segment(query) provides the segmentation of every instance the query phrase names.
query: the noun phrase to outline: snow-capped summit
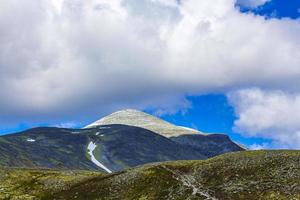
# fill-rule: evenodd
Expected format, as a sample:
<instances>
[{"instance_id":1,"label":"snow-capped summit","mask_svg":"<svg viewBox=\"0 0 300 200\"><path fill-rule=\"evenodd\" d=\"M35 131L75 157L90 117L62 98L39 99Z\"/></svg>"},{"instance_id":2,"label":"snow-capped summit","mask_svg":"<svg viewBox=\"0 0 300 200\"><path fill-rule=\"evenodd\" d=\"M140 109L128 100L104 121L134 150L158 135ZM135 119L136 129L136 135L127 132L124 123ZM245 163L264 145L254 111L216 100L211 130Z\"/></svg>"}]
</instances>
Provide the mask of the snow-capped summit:
<instances>
[{"instance_id":1,"label":"snow-capped summit","mask_svg":"<svg viewBox=\"0 0 300 200\"><path fill-rule=\"evenodd\" d=\"M118 111L111 114L83 128L92 128L103 125L119 124L139 127L150 130L163 136L168 137L175 137L183 135L202 134L200 131L193 129L185 127L177 126L156 117L141 111L133 109L127 109L119 111Z\"/></svg>"}]
</instances>

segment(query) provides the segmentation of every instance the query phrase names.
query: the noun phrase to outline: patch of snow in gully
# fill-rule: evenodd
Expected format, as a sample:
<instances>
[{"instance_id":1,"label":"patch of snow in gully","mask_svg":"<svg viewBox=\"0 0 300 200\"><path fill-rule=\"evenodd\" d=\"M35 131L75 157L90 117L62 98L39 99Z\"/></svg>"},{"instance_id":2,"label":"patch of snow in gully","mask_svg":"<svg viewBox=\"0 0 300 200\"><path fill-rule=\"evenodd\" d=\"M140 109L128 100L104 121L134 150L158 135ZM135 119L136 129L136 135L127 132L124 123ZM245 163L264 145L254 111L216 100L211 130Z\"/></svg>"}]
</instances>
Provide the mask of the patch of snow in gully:
<instances>
[{"instance_id":1,"label":"patch of snow in gully","mask_svg":"<svg viewBox=\"0 0 300 200\"><path fill-rule=\"evenodd\" d=\"M95 143L91 142L90 142L88 146L88 153L91 157L91 161L99 167L105 170L106 172L111 173L113 172L110 170L101 163L96 159L93 153L97 146Z\"/></svg>"}]
</instances>

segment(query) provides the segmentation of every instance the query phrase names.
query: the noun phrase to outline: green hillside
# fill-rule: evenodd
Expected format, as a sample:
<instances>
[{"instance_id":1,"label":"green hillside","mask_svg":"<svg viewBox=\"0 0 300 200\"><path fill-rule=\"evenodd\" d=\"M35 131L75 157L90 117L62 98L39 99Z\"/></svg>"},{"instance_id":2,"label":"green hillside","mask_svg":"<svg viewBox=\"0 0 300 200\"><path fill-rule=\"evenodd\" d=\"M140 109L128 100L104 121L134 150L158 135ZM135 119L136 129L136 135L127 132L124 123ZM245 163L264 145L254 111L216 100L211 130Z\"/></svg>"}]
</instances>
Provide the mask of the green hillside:
<instances>
[{"instance_id":1,"label":"green hillside","mask_svg":"<svg viewBox=\"0 0 300 200\"><path fill-rule=\"evenodd\" d=\"M2 200L6 199L17 200L32 200L37 199L48 198L52 199L52 197L48 197L58 192L64 190L68 190L72 186L83 181L85 181L96 176L100 178L103 174L98 172L84 171L66 171L34 169L22 169L4 168L0 168L0 199Z\"/></svg>"},{"instance_id":2,"label":"green hillside","mask_svg":"<svg viewBox=\"0 0 300 200\"><path fill-rule=\"evenodd\" d=\"M245 152L228 154L204 161L190 161L172 162L146 166L138 168L110 177L94 179L73 187L70 190L61 192L56 196L62 199L69 199L73 198L76 192L79 194L78 199L113 199L132 200L136 199L143 200L172 199L172 200L195 199L209 199L213 200L220 199L224 200L245 199L253 200L264 199L300 199L300 151L249 151Z\"/></svg>"},{"instance_id":3,"label":"green hillside","mask_svg":"<svg viewBox=\"0 0 300 200\"><path fill-rule=\"evenodd\" d=\"M279 199L296 200L300 199L300 151L246 151L244 152L234 153L222 155L211 159L199 161L180 161L160 163L148 165L113 174L106 175L84 172L73 172L76 174L71 174L65 171L56 172L46 171L27 171L23 174L21 170L10 170L13 175L7 176L7 172L1 172L0 190L5 191L5 195L25 195L24 191L32 195L33 194L42 199L74 199L91 200L95 199L112 200L161 200L168 199L172 200L199 199L224 200L247 199L251 200L270 199ZM22 173L24 185L13 179ZM48 182L53 183L49 188L45 186L43 176L47 177ZM7 183L11 185L10 189L5 188ZM56 182L60 182L62 186L55 184Z\"/></svg>"}]
</instances>

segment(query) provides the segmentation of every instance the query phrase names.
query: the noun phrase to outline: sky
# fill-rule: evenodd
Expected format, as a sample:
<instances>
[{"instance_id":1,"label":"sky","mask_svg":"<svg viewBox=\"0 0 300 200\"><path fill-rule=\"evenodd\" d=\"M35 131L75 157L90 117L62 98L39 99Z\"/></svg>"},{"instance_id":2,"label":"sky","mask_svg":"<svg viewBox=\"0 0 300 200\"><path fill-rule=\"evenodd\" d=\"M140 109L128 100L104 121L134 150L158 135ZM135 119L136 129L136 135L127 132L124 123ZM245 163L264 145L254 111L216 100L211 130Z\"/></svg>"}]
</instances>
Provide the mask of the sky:
<instances>
[{"instance_id":1,"label":"sky","mask_svg":"<svg viewBox=\"0 0 300 200\"><path fill-rule=\"evenodd\" d=\"M0 9L0 134L10 133L37 126L51 126L80 128L112 112L126 108L136 108L158 116L176 124L196 128L207 133L226 133L233 139L251 149L278 149L287 148L300 150L300 2L296 0L138 0L30 0L23 2L16 0L2 0Z\"/></svg>"}]
</instances>

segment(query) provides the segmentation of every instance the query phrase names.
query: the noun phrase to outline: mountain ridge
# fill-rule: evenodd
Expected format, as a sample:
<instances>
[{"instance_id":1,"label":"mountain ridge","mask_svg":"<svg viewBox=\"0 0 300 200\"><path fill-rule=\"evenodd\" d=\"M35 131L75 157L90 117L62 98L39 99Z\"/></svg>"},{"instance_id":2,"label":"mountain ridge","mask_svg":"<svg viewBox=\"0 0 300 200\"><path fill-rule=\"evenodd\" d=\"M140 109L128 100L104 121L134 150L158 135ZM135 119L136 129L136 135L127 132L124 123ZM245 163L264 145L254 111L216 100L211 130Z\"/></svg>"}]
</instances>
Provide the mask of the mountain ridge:
<instances>
[{"instance_id":1,"label":"mountain ridge","mask_svg":"<svg viewBox=\"0 0 300 200\"><path fill-rule=\"evenodd\" d=\"M107 116L84 128L80 129L74 129L43 127L30 129L19 133L0 136L0 166L13 167L46 168L80 170L99 170L108 173L125 170L129 168L149 163L177 160L200 160L204 159L225 153L245 150L233 142L225 134L212 134L204 135L193 129L179 127L163 120L145 113L135 110L123 110Z\"/></svg>"},{"instance_id":2,"label":"mountain ridge","mask_svg":"<svg viewBox=\"0 0 300 200\"><path fill-rule=\"evenodd\" d=\"M55 128L47 127L30 129L19 133L0 136L0 166L9 167L50 168L56 169L87 170L97 170L109 172L119 171L148 163L172 160L191 160L206 159L207 157L198 152L191 147L181 145L169 139L148 130L137 127L122 125L111 125L107 126L101 126L96 128L84 129L73 129ZM101 164L107 168L99 167ZM92 142L93 148L89 147Z\"/></svg>"},{"instance_id":3,"label":"mountain ridge","mask_svg":"<svg viewBox=\"0 0 300 200\"><path fill-rule=\"evenodd\" d=\"M132 109L125 109L113 113L100 119L89 125L83 128L90 128L105 125L120 124L144 128L168 138L176 142L181 145L192 147L196 150L200 152L207 157L211 157L225 153L235 151L240 151L245 150L245 148L231 140L227 135L219 133L207 134L191 128L179 126L170 123L159 118L138 110Z\"/></svg>"},{"instance_id":4,"label":"mountain ridge","mask_svg":"<svg viewBox=\"0 0 300 200\"><path fill-rule=\"evenodd\" d=\"M175 125L149 114L138 110L132 109L125 109L123 110L117 111L98 120L84 127L84 129L96 127L102 125L120 124L139 127L147 129L157 133L166 137L171 137L183 135L204 134L204 133L194 129L186 127L178 126Z\"/></svg>"}]
</instances>

